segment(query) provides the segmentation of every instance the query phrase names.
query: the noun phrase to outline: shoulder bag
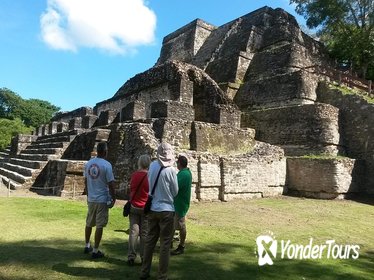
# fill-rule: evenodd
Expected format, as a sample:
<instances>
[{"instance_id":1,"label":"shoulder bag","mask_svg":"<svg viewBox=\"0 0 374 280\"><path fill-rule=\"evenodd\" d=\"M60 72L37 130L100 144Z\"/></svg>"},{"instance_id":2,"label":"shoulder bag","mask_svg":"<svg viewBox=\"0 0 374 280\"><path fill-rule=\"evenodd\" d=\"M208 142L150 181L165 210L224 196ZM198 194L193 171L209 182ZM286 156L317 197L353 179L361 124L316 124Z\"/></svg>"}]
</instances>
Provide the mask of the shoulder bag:
<instances>
[{"instance_id":1,"label":"shoulder bag","mask_svg":"<svg viewBox=\"0 0 374 280\"><path fill-rule=\"evenodd\" d=\"M123 212L123 216L126 217L130 214L131 206L131 199L127 201L128 202L124 205ZM147 173L146 172L145 176L143 176L142 180L140 182L134 195L135 198L137 194L138 194L138 192L141 187L143 180L144 182L145 177L147 177Z\"/></svg>"},{"instance_id":2,"label":"shoulder bag","mask_svg":"<svg viewBox=\"0 0 374 280\"><path fill-rule=\"evenodd\" d=\"M162 166L161 167L156 178L156 180L152 189L151 194L148 195L148 198L144 208L144 212L145 214L149 213L151 208L153 197L157 184L161 171L166 167Z\"/></svg>"}]
</instances>

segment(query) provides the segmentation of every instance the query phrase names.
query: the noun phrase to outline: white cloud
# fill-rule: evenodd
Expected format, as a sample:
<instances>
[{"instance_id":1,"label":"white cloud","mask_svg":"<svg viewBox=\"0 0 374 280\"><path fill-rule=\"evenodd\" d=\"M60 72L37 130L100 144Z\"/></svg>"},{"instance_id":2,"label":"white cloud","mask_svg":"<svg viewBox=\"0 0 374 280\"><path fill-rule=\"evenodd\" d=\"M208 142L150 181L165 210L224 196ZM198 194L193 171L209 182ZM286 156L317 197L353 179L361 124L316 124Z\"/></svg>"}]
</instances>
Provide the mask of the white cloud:
<instances>
[{"instance_id":1,"label":"white cloud","mask_svg":"<svg viewBox=\"0 0 374 280\"><path fill-rule=\"evenodd\" d=\"M77 51L80 47L97 48L117 54L124 54L134 51L136 46L145 45L153 43L156 24L156 14L146 6L143 0L48 0L48 6L46 11L42 14L40 19L42 40L47 44L54 49Z\"/></svg>"}]
</instances>

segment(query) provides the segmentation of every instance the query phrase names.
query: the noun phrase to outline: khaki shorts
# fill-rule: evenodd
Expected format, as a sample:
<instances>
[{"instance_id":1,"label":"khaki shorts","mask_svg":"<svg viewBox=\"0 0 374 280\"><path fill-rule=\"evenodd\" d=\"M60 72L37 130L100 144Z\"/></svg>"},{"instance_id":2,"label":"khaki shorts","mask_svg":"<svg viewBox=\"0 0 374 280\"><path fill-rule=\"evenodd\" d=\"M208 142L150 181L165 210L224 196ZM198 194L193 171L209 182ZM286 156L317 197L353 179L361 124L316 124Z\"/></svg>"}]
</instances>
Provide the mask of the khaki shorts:
<instances>
[{"instance_id":1,"label":"khaki shorts","mask_svg":"<svg viewBox=\"0 0 374 280\"><path fill-rule=\"evenodd\" d=\"M174 220L174 229L177 230L182 230L186 228L185 219L185 217L179 217L177 213L175 213Z\"/></svg>"},{"instance_id":2,"label":"khaki shorts","mask_svg":"<svg viewBox=\"0 0 374 280\"><path fill-rule=\"evenodd\" d=\"M88 227L92 227L96 226L98 228L102 228L106 226L108 222L108 211L109 213L108 207L106 203L102 203L88 202L88 211L86 221L86 226Z\"/></svg>"}]
</instances>

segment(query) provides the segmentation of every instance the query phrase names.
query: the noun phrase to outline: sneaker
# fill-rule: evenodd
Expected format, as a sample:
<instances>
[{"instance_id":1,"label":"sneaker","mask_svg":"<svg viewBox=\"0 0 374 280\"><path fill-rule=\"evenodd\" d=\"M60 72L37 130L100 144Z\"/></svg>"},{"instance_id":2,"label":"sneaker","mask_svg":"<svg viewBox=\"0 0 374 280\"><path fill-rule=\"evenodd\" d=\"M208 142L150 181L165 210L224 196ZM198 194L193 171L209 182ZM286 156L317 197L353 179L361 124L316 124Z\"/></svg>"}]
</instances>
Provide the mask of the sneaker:
<instances>
[{"instance_id":1,"label":"sneaker","mask_svg":"<svg viewBox=\"0 0 374 280\"><path fill-rule=\"evenodd\" d=\"M176 250L171 251L171 255L179 255L184 253L184 249L185 249L183 246L179 245Z\"/></svg>"},{"instance_id":2,"label":"sneaker","mask_svg":"<svg viewBox=\"0 0 374 280\"><path fill-rule=\"evenodd\" d=\"M85 247L84 250L84 254L87 254L92 252L93 248L91 247Z\"/></svg>"},{"instance_id":3,"label":"sneaker","mask_svg":"<svg viewBox=\"0 0 374 280\"><path fill-rule=\"evenodd\" d=\"M104 257L104 253L103 253L100 251L96 252L98 253L92 253L92 258L94 259L103 258Z\"/></svg>"}]
</instances>

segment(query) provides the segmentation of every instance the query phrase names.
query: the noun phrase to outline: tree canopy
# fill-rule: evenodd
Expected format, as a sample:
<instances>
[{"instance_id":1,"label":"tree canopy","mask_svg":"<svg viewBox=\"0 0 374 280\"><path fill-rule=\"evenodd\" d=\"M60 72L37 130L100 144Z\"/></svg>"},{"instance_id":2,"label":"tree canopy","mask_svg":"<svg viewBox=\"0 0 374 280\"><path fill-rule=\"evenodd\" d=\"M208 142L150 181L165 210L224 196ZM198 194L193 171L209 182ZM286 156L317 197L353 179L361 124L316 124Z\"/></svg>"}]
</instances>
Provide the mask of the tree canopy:
<instances>
[{"instance_id":1,"label":"tree canopy","mask_svg":"<svg viewBox=\"0 0 374 280\"><path fill-rule=\"evenodd\" d=\"M305 17L308 28L318 28L318 34L330 51L332 56L341 64L349 66L354 70L362 77L368 79L374 79L374 0L290 0L290 4L296 4L296 12Z\"/></svg>"},{"instance_id":2,"label":"tree canopy","mask_svg":"<svg viewBox=\"0 0 374 280\"><path fill-rule=\"evenodd\" d=\"M6 88L0 88L0 118L5 118L11 120L20 119L26 127L37 127L44 123L48 123L51 118L60 108L51 104L49 102L37 99L30 99L26 100L22 98L17 94L10 90Z\"/></svg>"},{"instance_id":3,"label":"tree canopy","mask_svg":"<svg viewBox=\"0 0 374 280\"><path fill-rule=\"evenodd\" d=\"M0 118L0 150L4 149L5 148L10 144L12 137L16 136L18 134L30 134L32 130L32 128L28 127L26 127L22 121L18 118L17 118L13 120L2 118Z\"/></svg>"}]
</instances>

